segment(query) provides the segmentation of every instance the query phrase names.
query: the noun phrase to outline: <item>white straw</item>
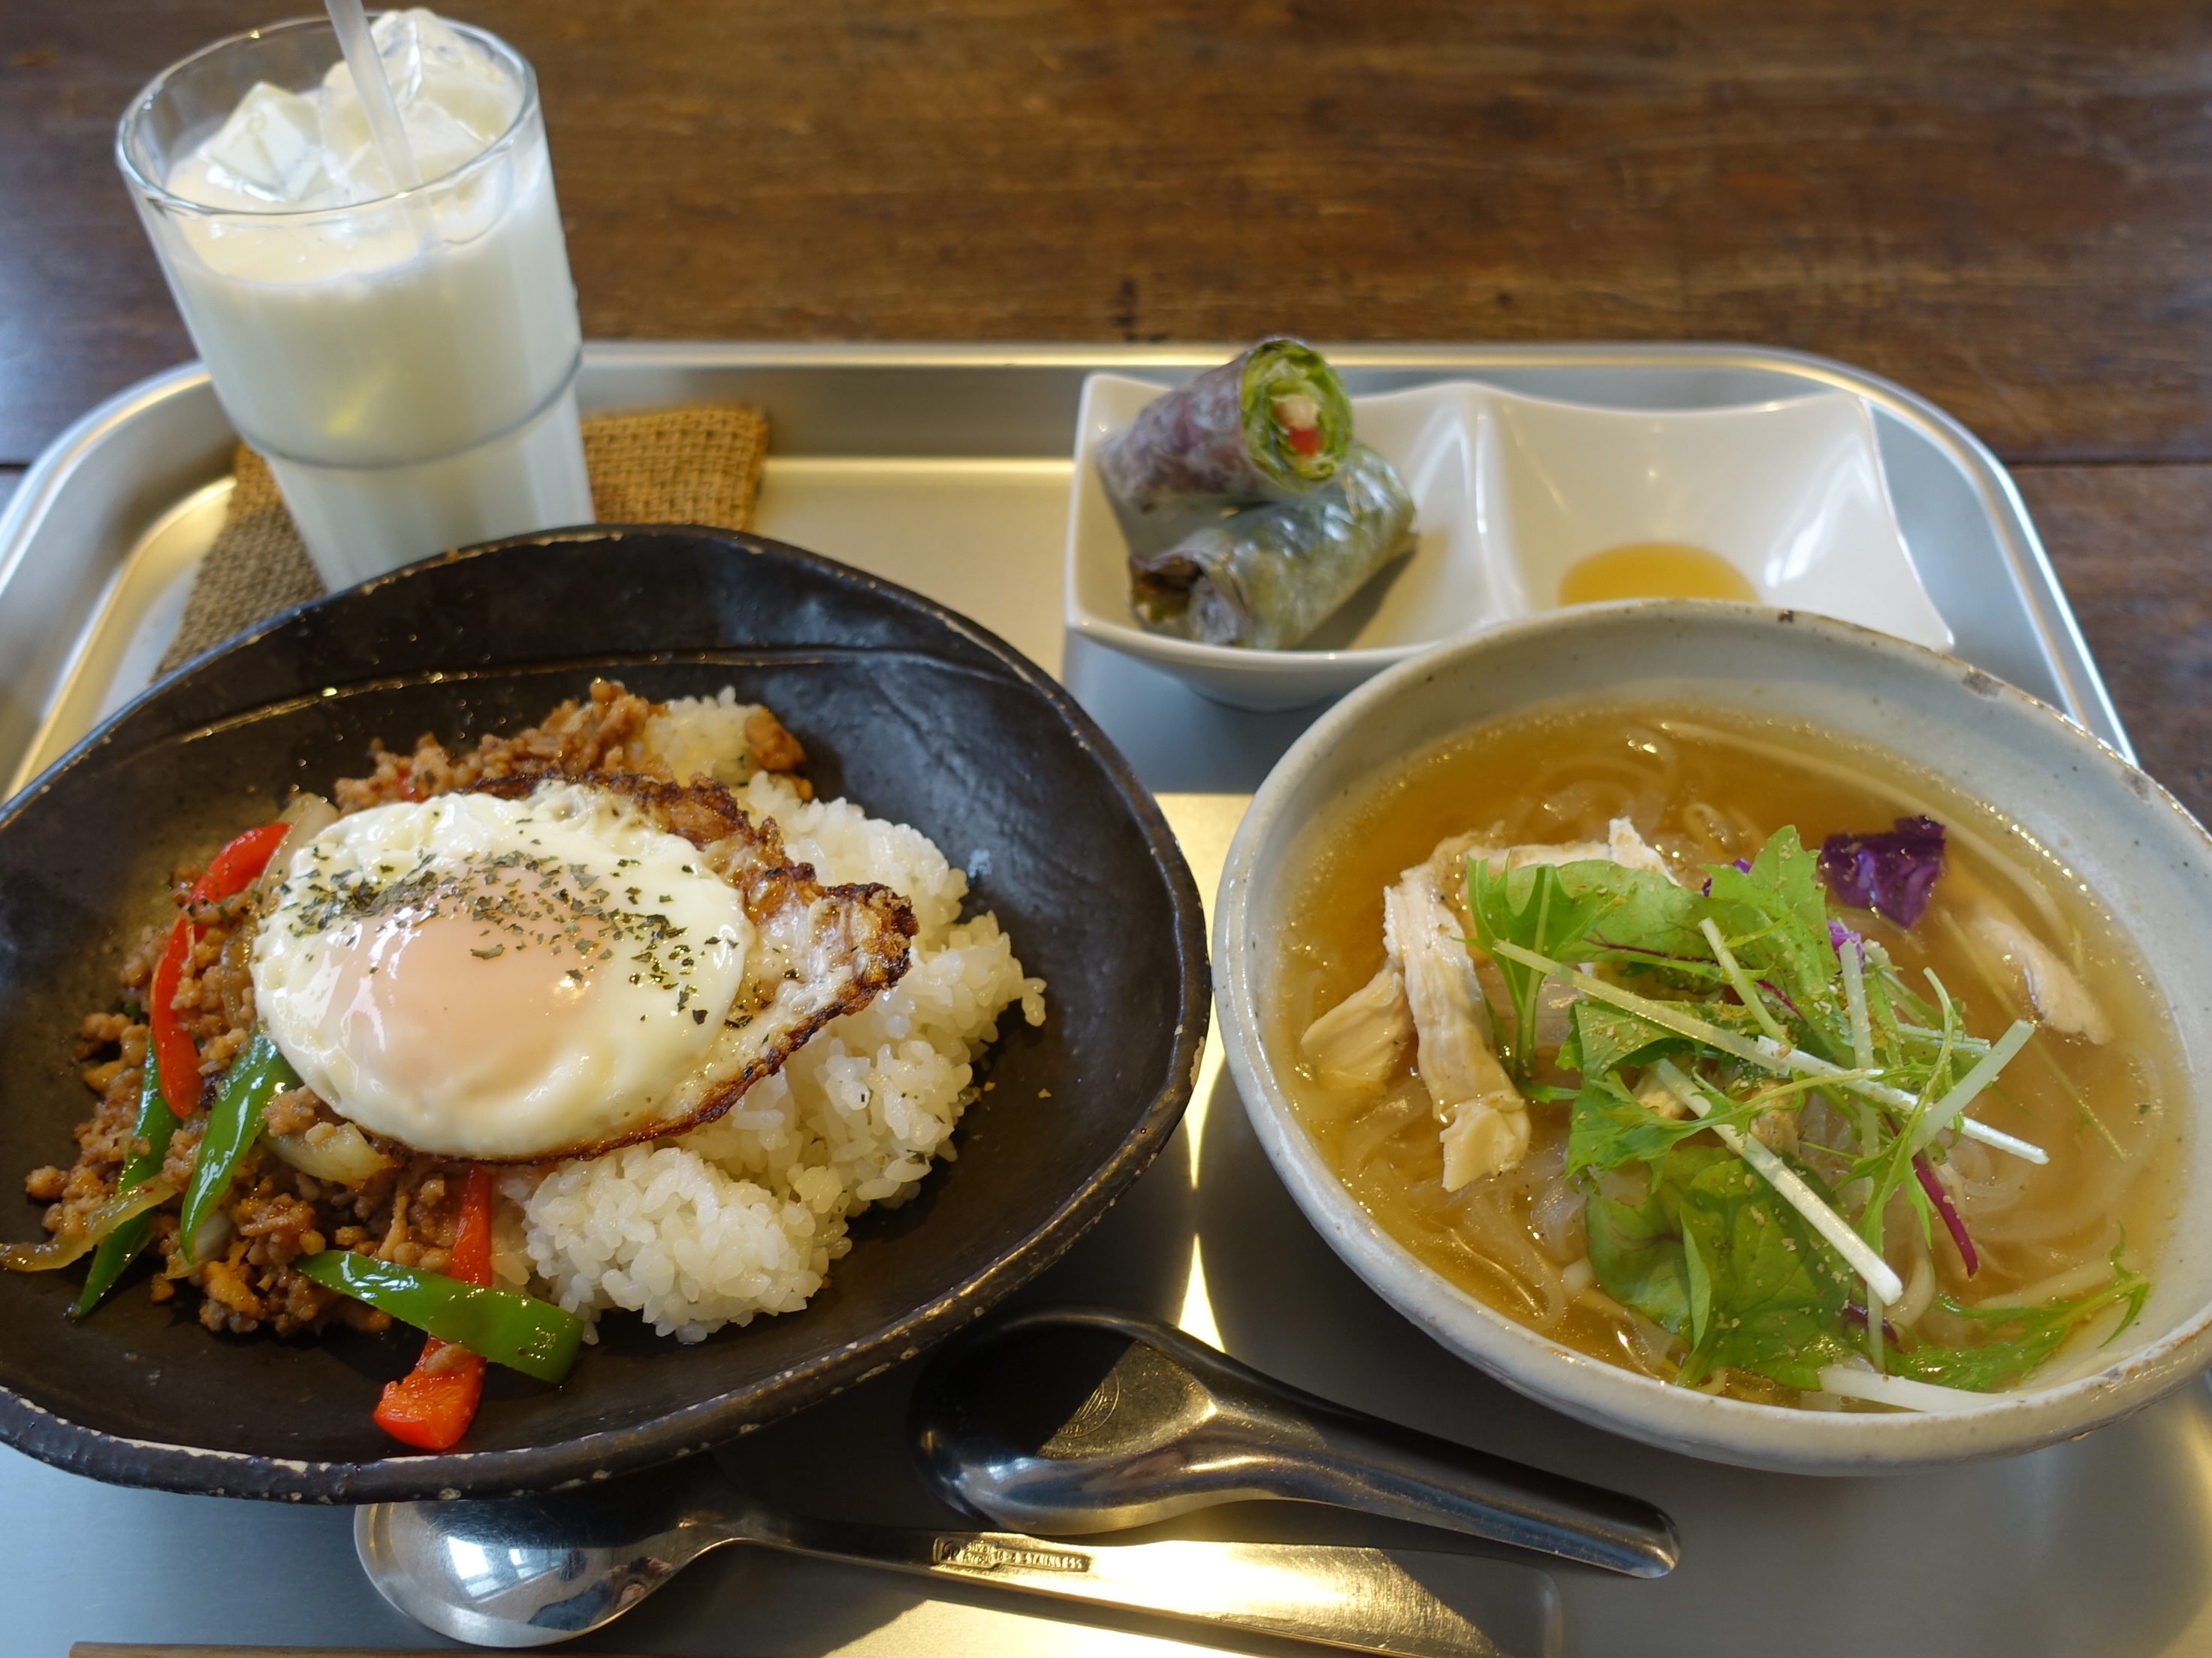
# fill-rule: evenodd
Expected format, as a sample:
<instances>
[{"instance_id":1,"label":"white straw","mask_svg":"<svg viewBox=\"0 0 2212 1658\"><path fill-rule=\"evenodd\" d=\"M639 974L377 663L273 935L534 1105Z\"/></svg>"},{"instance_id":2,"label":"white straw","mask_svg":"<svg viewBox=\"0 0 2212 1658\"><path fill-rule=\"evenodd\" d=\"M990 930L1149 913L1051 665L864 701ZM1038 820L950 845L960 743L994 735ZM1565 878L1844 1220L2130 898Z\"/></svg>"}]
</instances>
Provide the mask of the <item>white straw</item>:
<instances>
[{"instance_id":1,"label":"white straw","mask_svg":"<svg viewBox=\"0 0 2212 1658\"><path fill-rule=\"evenodd\" d=\"M392 180L395 192L416 189L422 181L361 0L326 0L326 8L349 70L374 141Z\"/></svg>"}]
</instances>

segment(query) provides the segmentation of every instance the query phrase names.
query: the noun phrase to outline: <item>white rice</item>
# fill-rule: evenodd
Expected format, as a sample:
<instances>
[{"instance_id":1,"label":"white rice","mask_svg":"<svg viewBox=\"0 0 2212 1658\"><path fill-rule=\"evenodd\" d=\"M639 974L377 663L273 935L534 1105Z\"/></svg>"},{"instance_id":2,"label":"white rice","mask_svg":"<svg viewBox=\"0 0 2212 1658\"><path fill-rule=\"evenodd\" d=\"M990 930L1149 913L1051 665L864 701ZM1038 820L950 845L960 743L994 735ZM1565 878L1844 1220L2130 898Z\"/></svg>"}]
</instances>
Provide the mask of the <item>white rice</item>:
<instances>
[{"instance_id":1,"label":"white rice","mask_svg":"<svg viewBox=\"0 0 2212 1658\"><path fill-rule=\"evenodd\" d=\"M696 1342L724 1325L802 1308L848 1247L848 1219L871 1205L903 1203L941 1155L964 1107L979 1094L971 1064L998 1035L998 1017L1016 1003L1031 1026L1044 1022L1043 981L1026 976L992 915L957 922L969 881L927 838L908 826L869 818L849 801L804 802L781 777L752 771L743 746L746 706L726 689L719 698L674 702L647 729L677 776L750 777L732 792L751 816L776 821L794 860L811 863L824 885L878 881L906 896L920 924L906 976L860 1011L835 1021L718 1121L672 1140L510 1176L502 1188L520 1204L520 1217L501 1228L498 1274L591 1320L608 1308L636 1311L659 1332Z\"/></svg>"},{"instance_id":2,"label":"white rice","mask_svg":"<svg viewBox=\"0 0 2212 1658\"><path fill-rule=\"evenodd\" d=\"M697 776L709 777L734 789L744 784L754 772L753 759L744 725L762 705L738 702L733 687L725 687L715 698L685 698L671 704L647 723L647 735L653 749L678 782L687 783Z\"/></svg>"}]
</instances>

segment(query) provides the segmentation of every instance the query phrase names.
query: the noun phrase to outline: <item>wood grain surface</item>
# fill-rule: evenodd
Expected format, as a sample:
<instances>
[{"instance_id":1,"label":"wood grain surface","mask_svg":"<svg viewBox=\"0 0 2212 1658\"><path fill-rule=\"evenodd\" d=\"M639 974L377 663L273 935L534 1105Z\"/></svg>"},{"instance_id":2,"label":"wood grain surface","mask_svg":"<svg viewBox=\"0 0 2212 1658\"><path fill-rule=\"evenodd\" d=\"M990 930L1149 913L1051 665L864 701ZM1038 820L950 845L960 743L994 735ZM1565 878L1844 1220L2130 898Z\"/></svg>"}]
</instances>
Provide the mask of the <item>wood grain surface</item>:
<instances>
[{"instance_id":1,"label":"wood grain surface","mask_svg":"<svg viewBox=\"0 0 2212 1658\"><path fill-rule=\"evenodd\" d=\"M2212 823L2212 466L2022 468L2014 473L2143 765L2201 819Z\"/></svg>"},{"instance_id":2,"label":"wood grain surface","mask_svg":"<svg viewBox=\"0 0 2212 1658\"><path fill-rule=\"evenodd\" d=\"M2094 644L2153 769L2203 811L2212 666L2212 15L2199 0L1886 4L1859 0L1129 0L1114 6L1044 1L472 0L459 10L512 39L539 70L586 333L598 336L785 338L1232 339L1283 326L1322 339L1742 338L1826 352L1895 378L1964 418L2022 474ZM260 0L0 0L0 463L21 464L92 401L191 353L111 158L113 121L148 76L195 46L288 9Z\"/></svg>"},{"instance_id":3,"label":"wood grain surface","mask_svg":"<svg viewBox=\"0 0 2212 1658\"><path fill-rule=\"evenodd\" d=\"M1080 339L1233 338L1287 326L1320 339L1743 338L1821 350L1898 378L1951 408L2012 460L2212 459L2212 18L2199 0L1884 4L1860 0L1488 0L888 3L884 0L471 0L459 9L511 39L538 67L588 334L639 337ZM90 401L188 352L110 157L113 122L137 87L174 57L288 9L260 0L0 0L1 460L21 460Z\"/></svg>"}]
</instances>

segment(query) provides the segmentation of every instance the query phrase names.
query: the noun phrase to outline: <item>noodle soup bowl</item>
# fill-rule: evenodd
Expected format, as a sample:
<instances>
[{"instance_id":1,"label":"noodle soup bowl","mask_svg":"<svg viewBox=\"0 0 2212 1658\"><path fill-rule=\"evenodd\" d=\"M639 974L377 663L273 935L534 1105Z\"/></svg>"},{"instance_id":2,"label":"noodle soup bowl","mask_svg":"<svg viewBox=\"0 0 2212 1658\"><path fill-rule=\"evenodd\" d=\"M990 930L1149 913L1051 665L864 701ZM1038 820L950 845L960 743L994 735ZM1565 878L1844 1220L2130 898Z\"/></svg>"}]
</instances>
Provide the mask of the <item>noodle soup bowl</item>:
<instances>
[{"instance_id":1,"label":"noodle soup bowl","mask_svg":"<svg viewBox=\"0 0 2212 1658\"><path fill-rule=\"evenodd\" d=\"M2212 1053L2212 837L2156 783L2048 706L1966 662L1850 625L1745 605L1673 600L1589 607L1534 618L1432 650L1376 678L1322 716L1267 777L1227 856L1216 909L1214 958L1220 1023L1231 1068L1261 1142L1295 1201L1337 1253L1385 1301L1446 1348L1517 1391L1579 1420L1663 1448L1747 1467L1847 1475L1925 1467L2028 1450L2090 1431L2175 1390L2212 1362L2212 1197L2204 1155L2212 1090L2202 1066ZM1813 1410L1749 1402L1675 1387L1577 1351L1504 1316L1418 1259L1364 1210L1325 1158L1293 1105L1288 1082L1297 1056L1274 1015L1289 929L1328 833L1416 755L1490 722L1599 704L1705 707L1723 716L1818 728L1844 753L1877 756L1884 771L1935 795L1984 802L2025 862L2055 862L2078 881L2136 957L2147 991L2163 999L2176 1039L2167 1107L2180 1117L2174 1215L2148 1268L2154 1286L2139 1318L2106 1346L2060 1356L2027 1387L1942 1412Z\"/></svg>"}]
</instances>

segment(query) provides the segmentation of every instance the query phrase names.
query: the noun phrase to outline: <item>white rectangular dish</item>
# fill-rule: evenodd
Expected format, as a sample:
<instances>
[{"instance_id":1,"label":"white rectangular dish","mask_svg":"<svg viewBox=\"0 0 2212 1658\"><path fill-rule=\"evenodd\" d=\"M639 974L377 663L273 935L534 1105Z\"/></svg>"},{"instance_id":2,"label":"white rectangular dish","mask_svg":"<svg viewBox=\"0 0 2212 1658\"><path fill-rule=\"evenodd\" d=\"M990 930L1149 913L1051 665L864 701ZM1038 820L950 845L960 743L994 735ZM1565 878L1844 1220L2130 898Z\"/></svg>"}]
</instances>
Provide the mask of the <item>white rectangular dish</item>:
<instances>
[{"instance_id":1,"label":"white rectangular dish","mask_svg":"<svg viewBox=\"0 0 2212 1658\"><path fill-rule=\"evenodd\" d=\"M1899 1479L1814 1480L1756 1474L1670 1456L1575 1425L1461 1366L1367 1292L1310 1229L1266 1164L1212 1049L1185 1126L1125 1202L1030 1295L1152 1310L1294 1384L1421 1428L1653 1499L1676 1517L1685 1564L1653 1584L1556 1568L1562 1652L1670 1657L1768 1649L1857 1658L1869 1646L1908 1655L2184 1654L2212 1647L2212 1394L2197 1387L2089 1440L2007 1462ZM1062 627L1060 571L1078 402L1084 375L1102 369L1164 379L1228 357L1228 348L796 347L638 344L589 347L583 394L596 408L743 398L768 408L775 429L757 527L911 584L969 613L1061 675L1157 789L1206 892L1248 793L1310 716L1233 710ZM1331 352L1361 396L1468 378L1534 396L1626 409L1718 407L1844 390L1866 400L1904 539L1966 657L2041 695L2123 752L2126 742L2009 480L1972 436L1910 394L1836 364L1747 347L1349 347ZM201 375L184 369L94 411L28 473L0 524L0 775L32 776L146 680L223 507L230 435ZM13 1590L9 1653L62 1658L75 1640L445 1649L386 1607L355 1569L347 1515L103 1487L0 1450L0 1589ZM885 1576L732 1551L702 1563L591 1647L635 1653L1128 1657L1200 1651L1164 1624L1076 1625L981 1591L947 1600ZM905 1468L903 1368L726 1449L723 1460L765 1496L826 1514L918 1525L940 1517ZM206 1560L252 1557L260 1589L245 1597Z\"/></svg>"},{"instance_id":2,"label":"white rectangular dish","mask_svg":"<svg viewBox=\"0 0 2212 1658\"><path fill-rule=\"evenodd\" d=\"M1298 648L1270 651L1211 644L1141 630L1131 612L1128 549L1096 463L1099 446L1162 393L1162 381L1103 372L1085 381L1069 498L1064 616L1071 631L1165 670L1217 702L1260 711L1301 707L1342 693L1382 668L1436 643L1561 605L1569 575L1587 558L1662 544L1716 556L1759 603L1838 618L1948 652L1955 635L1929 599L1890 498L1872 407L1863 395L1836 390L1712 408L1627 409L1518 394L1480 381L1455 380L1352 398L1357 438L1392 462L1415 503L1412 551L1371 578Z\"/></svg>"}]
</instances>

